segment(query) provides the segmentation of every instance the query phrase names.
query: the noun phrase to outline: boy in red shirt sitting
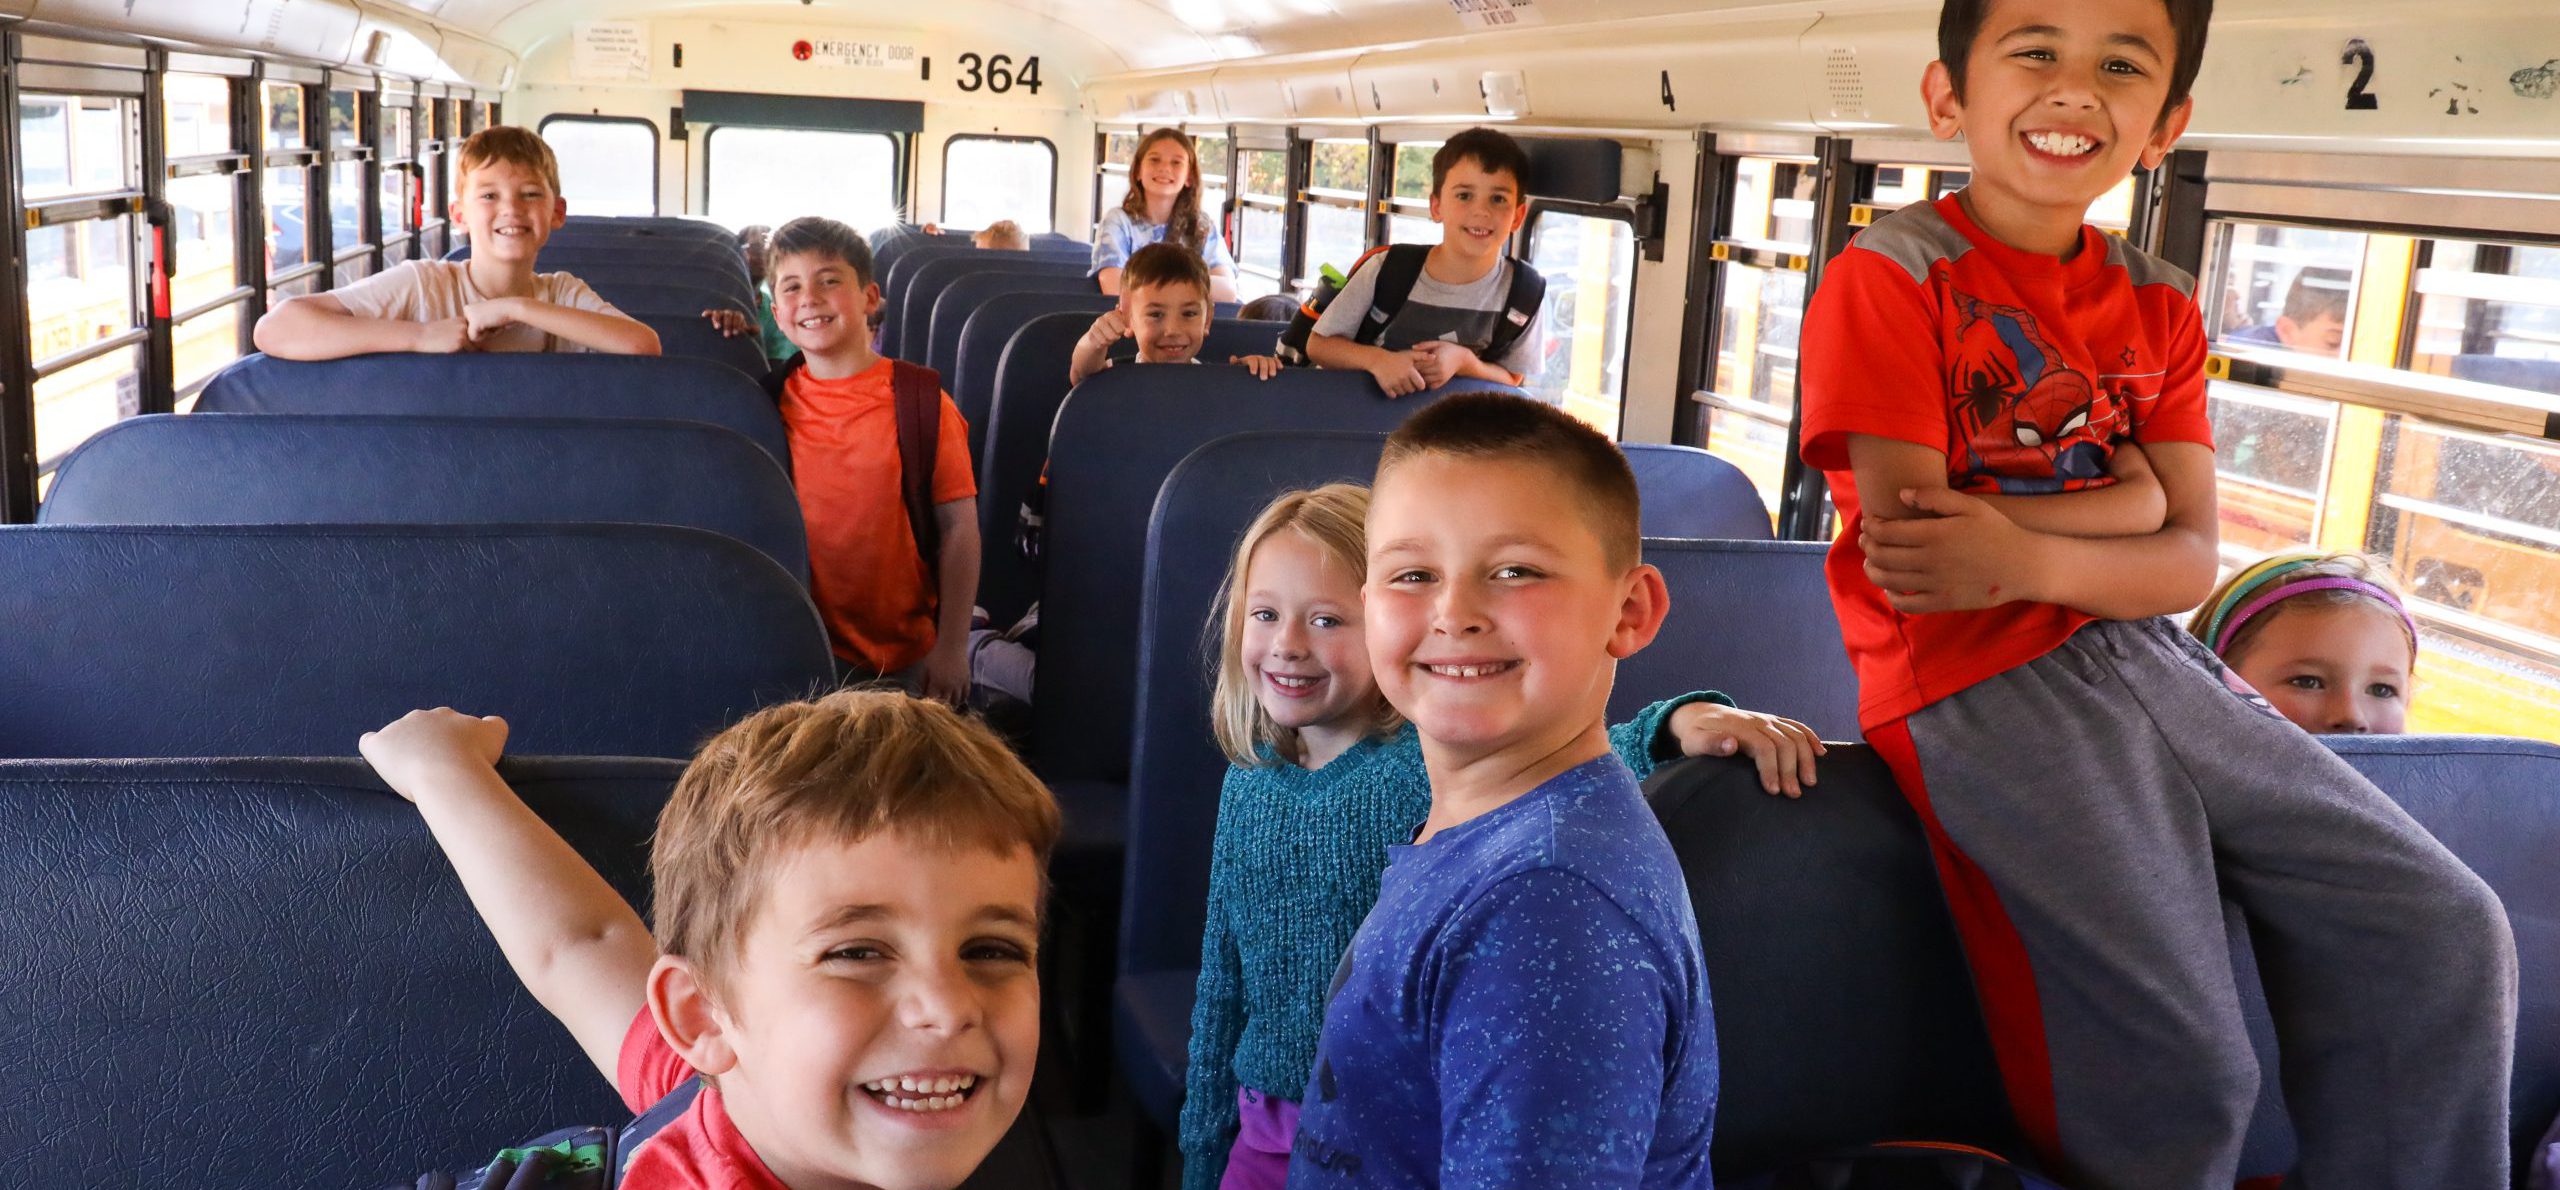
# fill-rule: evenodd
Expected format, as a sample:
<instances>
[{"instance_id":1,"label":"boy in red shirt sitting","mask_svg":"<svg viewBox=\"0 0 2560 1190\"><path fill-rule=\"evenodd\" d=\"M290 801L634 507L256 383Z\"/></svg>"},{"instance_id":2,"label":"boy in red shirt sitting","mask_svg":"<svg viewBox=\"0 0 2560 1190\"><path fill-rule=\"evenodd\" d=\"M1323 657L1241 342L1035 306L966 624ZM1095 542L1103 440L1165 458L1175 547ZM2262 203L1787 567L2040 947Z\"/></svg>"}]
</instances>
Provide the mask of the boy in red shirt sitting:
<instances>
[{"instance_id":1,"label":"boy in red shirt sitting","mask_svg":"<svg viewBox=\"0 0 2560 1190\"><path fill-rule=\"evenodd\" d=\"M1966 947L2013 1106L2028 1137L2074 1186L2176 1190L2231 1187L2259 1081L2227 957L2222 896L2246 911L2284 1052L2287 1096L2306 1185L2503 1187L2516 971L2512 936L2494 894L2400 809L2327 749L2280 717L2164 617L2194 606L2214 582L2218 534L2201 328L2190 276L2083 223L2086 208L2141 164L2156 167L2186 127L2210 0L1948 0L1923 88L1934 133L1965 140L1973 171L1966 191L1880 219L1830 264L1805 320L1803 457L1829 475L1846 526L1829 559L1829 581L1861 685L1861 723L1921 816Z\"/></svg>"},{"instance_id":2,"label":"boy in red shirt sitting","mask_svg":"<svg viewBox=\"0 0 2560 1190\"><path fill-rule=\"evenodd\" d=\"M980 563L974 477L964 420L931 371L887 359L873 350L871 324L882 302L868 245L859 233L835 220L804 216L773 232L769 263L776 320L801 355L781 366L768 385L777 389L810 546L812 592L847 680L890 677L931 697L959 704L969 695L968 631ZM899 396L900 375L911 386L935 386Z\"/></svg>"},{"instance_id":3,"label":"boy in red shirt sitting","mask_svg":"<svg viewBox=\"0 0 2560 1190\"><path fill-rule=\"evenodd\" d=\"M842 691L820 700L769 707L713 738L686 769L658 823L651 860L657 935L496 773L507 725L443 708L414 712L359 741L360 751L394 790L415 803L512 968L637 1112L682 1111L621 1155L624 1190L798 1190L849 1185L947 1190L969 1176L1013 1124L1026 1099L1038 1046L1040 901L1045 858L1060 831L1056 802L989 731L945 708L892 691Z\"/></svg>"}]
</instances>

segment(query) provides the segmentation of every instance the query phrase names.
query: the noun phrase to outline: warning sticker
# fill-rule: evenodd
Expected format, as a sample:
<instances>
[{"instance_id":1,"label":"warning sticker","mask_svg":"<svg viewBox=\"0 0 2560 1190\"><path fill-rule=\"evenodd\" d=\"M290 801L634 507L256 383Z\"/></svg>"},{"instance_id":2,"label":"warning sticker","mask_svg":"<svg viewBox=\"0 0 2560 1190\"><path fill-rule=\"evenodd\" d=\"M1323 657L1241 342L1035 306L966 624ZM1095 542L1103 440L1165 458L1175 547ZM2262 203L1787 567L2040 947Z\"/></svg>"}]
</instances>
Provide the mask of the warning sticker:
<instances>
[{"instance_id":1,"label":"warning sticker","mask_svg":"<svg viewBox=\"0 0 2560 1190\"><path fill-rule=\"evenodd\" d=\"M918 51L914 45L842 39L816 39L802 44L808 48L808 53L794 55L821 66L874 69L911 69L917 63Z\"/></svg>"},{"instance_id":2,"label":"warning sticker","mask_svg":"<svg viewBox=\"0 0 2560 1190\"><path fill-rule=\"evenodd\" d=\"M647 23L638 21L581 22L574 27L571 67L573 82L648 82L651 69L651 42Z\"/></svg>"},{"instance_id":3,"label":"warning sticker","mask_svg":"<svg viewBox=\"0 0 2560 1190\"><path fill-rule=\"evenodd\" d=\"M1544 24L1535 0L1448 0L1451 9L1467 27L1477 29L1501 29Z\"/></svg>"}]
</instances>

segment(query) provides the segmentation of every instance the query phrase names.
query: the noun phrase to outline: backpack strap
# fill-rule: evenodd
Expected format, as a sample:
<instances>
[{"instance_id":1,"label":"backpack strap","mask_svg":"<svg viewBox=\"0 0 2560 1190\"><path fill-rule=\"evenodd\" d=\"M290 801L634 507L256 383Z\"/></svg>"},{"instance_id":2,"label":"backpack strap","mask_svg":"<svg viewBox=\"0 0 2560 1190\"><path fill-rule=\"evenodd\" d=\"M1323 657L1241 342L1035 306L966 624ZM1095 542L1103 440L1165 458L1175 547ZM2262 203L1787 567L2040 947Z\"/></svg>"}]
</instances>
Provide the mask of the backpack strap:
<instances>
[{"instance_id":1,"label":"backpack strap","mask_svg":"<svg viewBox=\"0 0 2560 1190\"><path fill-rule=\"evenodd\" d=\"M939 580L939 533L932 502L932 488L938 453L942 396L939 374L932 369L893 359L891 381L894 400L901 494L916 545L930 575Z\"/></svg>"},{"instance_id":2,"label":"backpack strap","mask_svg":"<svg viewBox=\"0 0 2560 1190\"><path fill-rule=\"evenodd\" d=\"M789 377L803 367L806 361L804 353L795 352L791 356L772 367L758 382L768 397L779 407L784 394Z\"/></svg>"},{"instance_id":3,"label":"backpack strap","mask_svg":"<svg viewBox=\"0 0 2560 1190\"><path fill-rule=\"evenodd\" d=\"M1372 251L1371 256L1383 252L1385 257L1379 262L1380 271L1374 286L1369 309L1355 333L1355 341L1364 345L1375 345L1401 309L1422 272L1431 248L1422 244L1396 244Z\"/></svg>"},{"instance_id":4,"label":"backpack strap","mask_svg":"<svg viewBox=\"0 0 2560 1190\"><path fill-rule=\"evenodd\" d=\"M696 1075L681 1084L635 1118L615 1136L613 1153L606 1184L608 1188L619 1184L628 1166L642 1146L680 1118L698 1098L704 1086L702 1076Z\"/></svg>"},{"instance_id":5,"label":"backpack strap","mask_svg":"<svg viewBox=\"0 0 2560 1190\"><path fill-rule=\"evenodd\" d=\"M1546 286L1544 276L1518 257L1505 257L1511 272L1504 310L1480 359L1496 366L1539 317Z\"/></svg>"}]
</instances>

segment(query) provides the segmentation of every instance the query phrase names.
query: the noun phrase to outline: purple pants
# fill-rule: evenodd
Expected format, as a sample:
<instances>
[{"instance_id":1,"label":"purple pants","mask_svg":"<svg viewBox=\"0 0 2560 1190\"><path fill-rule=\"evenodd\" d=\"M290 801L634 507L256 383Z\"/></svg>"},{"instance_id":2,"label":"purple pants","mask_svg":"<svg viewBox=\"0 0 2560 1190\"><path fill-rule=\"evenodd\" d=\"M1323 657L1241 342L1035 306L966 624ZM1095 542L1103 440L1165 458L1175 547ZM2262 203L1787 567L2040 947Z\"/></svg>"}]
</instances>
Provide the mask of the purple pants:
<instances>
[{"instance_id":1,"label":"purple pants","mask_svg":"<svg viewBox=\"0 0 2560 1190\"><path fill-rule=\"evenodd\" d=\"M1238 1104L1240 1127L1220 1183L1220 1190L1284 1190L1287 1181L1289 1157L1300 1114L1300 1104L1246 1088L1239 1091Z\"/></svg>"}]
</instances>

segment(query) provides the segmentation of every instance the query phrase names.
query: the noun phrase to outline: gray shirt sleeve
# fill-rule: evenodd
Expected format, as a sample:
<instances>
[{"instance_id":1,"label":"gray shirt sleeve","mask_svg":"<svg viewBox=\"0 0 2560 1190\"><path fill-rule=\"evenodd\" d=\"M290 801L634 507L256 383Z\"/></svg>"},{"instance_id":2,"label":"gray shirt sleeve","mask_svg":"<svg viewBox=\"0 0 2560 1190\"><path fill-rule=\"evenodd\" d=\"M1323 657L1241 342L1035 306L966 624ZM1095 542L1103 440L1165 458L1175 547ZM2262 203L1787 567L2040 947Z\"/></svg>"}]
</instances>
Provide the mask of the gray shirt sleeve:
<instances>
[{"instance_id":1,"label":"gray shirt sleeve","mask_svg":"<svg viewBox=\"0 0 2560 1190\"><path fill-rule=\"evenodd\" d=\"M1373 301L1377 279L1387 254L1380 253L1355 269L1342 289L1320 315L1312 329L1315 334L1345 338L1354 337Z\"/></svg>"}]
</instances>

